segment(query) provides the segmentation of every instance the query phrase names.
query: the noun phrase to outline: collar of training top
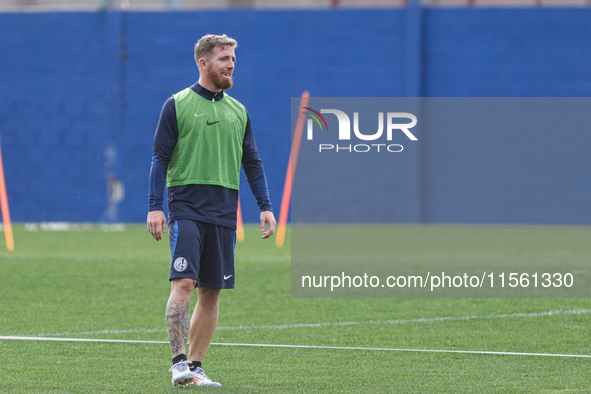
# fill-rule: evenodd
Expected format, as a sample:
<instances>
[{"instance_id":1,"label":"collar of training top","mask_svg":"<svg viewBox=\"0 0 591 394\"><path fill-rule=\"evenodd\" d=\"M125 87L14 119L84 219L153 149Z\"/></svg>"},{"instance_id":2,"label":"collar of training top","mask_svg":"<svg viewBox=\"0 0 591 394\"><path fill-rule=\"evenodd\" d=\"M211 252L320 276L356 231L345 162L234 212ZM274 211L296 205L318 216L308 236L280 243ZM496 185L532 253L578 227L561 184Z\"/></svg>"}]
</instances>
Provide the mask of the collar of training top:
<instances>
[{"instance_id":1,"label":"collar of training top","mask_svg":"<svg viewBox=\"0 0 591 394\"><path fill-rule=\"evenodd\" d=\"M209 91L209 90L203 87L197 82L195 84L191 86L191 89L196 93L208 100L218 101L222 99L224 95L224 91L216 92Z\"/></svg>"}]
</instances>

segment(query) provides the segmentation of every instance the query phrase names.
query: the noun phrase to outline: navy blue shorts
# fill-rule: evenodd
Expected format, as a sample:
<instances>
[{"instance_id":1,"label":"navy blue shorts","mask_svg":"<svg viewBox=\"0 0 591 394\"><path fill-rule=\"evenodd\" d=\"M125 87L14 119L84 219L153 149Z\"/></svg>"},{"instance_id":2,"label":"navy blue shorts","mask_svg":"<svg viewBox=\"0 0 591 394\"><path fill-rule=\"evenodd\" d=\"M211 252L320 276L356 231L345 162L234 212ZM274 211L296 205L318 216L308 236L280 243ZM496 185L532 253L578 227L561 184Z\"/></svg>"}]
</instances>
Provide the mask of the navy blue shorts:
<instances>
[{"instance_id":1,"label":"navy blue shorts","mask_svg":"<svg viewBox=\"0 0 591 394\"><path fill-rule=\"evenodd\" d=\"M197 280L197 287L216 289L234 289L235 278L234 265L235 230L225 227L192 220L176 220L169 224L169 235L171 250L171 264L169 280L180 278L189 278Z\"/></svg>"}]
</instances>

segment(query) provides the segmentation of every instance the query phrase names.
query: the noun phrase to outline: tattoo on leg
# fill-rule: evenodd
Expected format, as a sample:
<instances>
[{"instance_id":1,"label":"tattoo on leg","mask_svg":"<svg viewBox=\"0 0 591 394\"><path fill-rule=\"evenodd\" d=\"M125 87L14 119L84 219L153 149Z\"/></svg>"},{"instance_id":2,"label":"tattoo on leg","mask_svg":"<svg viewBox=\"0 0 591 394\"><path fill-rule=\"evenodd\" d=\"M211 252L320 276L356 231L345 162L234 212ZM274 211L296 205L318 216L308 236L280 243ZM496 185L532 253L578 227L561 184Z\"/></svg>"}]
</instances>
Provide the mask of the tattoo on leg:
<instances>
[{"instance_id":1,"label":"tattoo on leg","mask_svg":"<svg viewBox=\"0 0 591 394\"><path fill-rule=\"evenodd\" d=\"M189 301L184 301L172 299L169 299L166 310L166 325L170 343L171 351L173 355L177 354L186 346L188 338L190 326L189 307Z\"/></svg>"}]
</instances>

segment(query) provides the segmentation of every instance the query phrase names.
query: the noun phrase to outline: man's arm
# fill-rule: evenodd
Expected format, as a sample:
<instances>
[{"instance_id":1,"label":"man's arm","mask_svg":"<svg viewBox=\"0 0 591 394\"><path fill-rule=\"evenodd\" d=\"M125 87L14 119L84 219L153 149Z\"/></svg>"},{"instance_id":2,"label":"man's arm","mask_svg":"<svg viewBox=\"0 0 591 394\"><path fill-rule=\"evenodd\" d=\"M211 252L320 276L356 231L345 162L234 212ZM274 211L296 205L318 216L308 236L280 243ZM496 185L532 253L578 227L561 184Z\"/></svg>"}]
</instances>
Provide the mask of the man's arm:
<instances>
[{"instance_id":1,"label":"man's arm","mask_svg":"<svg viewBox=\"0 0 591 394\"><path fill-rule=\"evenodd\" d=\"M260 217L262 237L264 240L274 234L276 226L276 221L273 214L273 210L270 199L268 189L267 182L262 162L259 157L258 149L255 141L250 118L247 113L247 121L243 145L243 152L242 165L252 192L261 211ZM265 231L267 223L269 226L269 230Z\"/></svg>"},{"instance_id":2,"label":"man's arm","mask_svg":"<svg viewBox=\"0 0 591 394\"><path fill-rule=\"evenodd\" d=\"M147 219L147 226L148 230L157 241L162 240L162 232L166 232L166 218L163 211L163 195L166 179L166 168L161 163L156 153L153 153L149 181L149 211Z\"/></svg>"},{"instance_id":3,"label":"man's arm","mask_svg":"<svg viewBox=\"0 0 591 394\"><path fill-rule=\"evenodd\" d=\"M166 232L166 218L163 212L163 194L165 186L167 169L178 138L178 128L174 100L171 96L165 103L162 109L155 136L153 146L152 162L149 180L149 211L147 219L147 226L149 231L152 235L158 241L162 239L162 232Z\"/></svg>"}]
</instances>

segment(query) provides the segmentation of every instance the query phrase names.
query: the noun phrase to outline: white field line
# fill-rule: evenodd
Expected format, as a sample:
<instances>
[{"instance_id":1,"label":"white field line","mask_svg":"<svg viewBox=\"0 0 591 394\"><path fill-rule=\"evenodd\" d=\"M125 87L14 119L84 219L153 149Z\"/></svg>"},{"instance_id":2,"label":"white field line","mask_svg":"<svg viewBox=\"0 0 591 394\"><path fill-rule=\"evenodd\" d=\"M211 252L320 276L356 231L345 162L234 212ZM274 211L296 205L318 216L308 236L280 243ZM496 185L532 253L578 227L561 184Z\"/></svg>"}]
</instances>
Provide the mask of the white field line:
<instances>
[{"instance_id":1,"label":"white field line","mask_svg":"<svg viewBox=\"0 0 591 394\"><path fill-rule=\"evenodd\" d=\"M138 329L116 330L99 330L95 331L75 332L48 333L39 334L34 336L41 337L60 337L76 335L88 335L111 334L116 334L139 333L149 333L166 332L166 329L157 328L155 329Z\"/></svg>"},{"instance_id":2,"label":"white field line","mask_svg":"<svg viewBox=\"0 0 591 394\"><path fill-rule=\"evenodd\" d=\"M220 326L215 330L237 330L276 329L309 328L362 325L395 324L422 323L431 323L445 321L462 321L482 319L498 319L515 318L542 317L562 315L570 315L587 314L591 313L591 309L575 309L571 310L558 310L528 313L497 314L480 316L476 315L470 316L459 316L407 319L381 320L372 320L360 322L330 322L308 323L301 323L278 325L249 325L227 326ZM39 336L58 337L77 335L119 334L166 332L166 329L129 329L125 330L105 330L78 332L68 332L45 334L39 334Z\"/></svg>"},{"instance_id":3,"label":"white field line","mask_svg":"<svg viewBox=\"0 0 591 394\"><path fill-rule=\"evenodd\" d=\"M115 343L139 343L162 344L168 344L168 341L160 341L138 340L131 340L109 339L80 338L63 338L41 337L14 336L0 336L0 340L13 340L36 341L46 341L69 342L92 342Z\"/></svg>"},{"instance_id":4,"label":"white field line","mask_svg":"<svg viewBox=\"0 0 591 394\"><path fill-rule=\"evenodd\" d=\"M224 346L258 347L281 348L318 349L347 350L374 351L416 352L439 353L479 354L488 355L534 356L553 357L586 358L591 358L591 355L554 354L538 353L514 352L481 351L469 350L421 349L383 348L357 347L322 346L306 345L274 344L231 343L230 343L211 343L211 345ZM165 341L124 340L108 339L74 338L25 337L19 336L0 336L0 340L19 340L42 341L75 342L97 342L120 343L130 343L169 344Z\"/></svg>"}]
</instances>

